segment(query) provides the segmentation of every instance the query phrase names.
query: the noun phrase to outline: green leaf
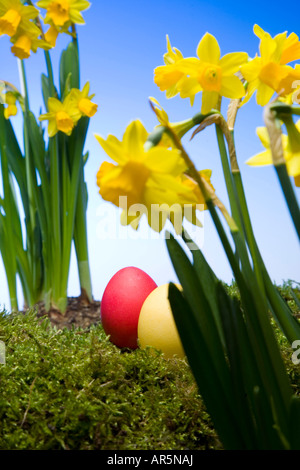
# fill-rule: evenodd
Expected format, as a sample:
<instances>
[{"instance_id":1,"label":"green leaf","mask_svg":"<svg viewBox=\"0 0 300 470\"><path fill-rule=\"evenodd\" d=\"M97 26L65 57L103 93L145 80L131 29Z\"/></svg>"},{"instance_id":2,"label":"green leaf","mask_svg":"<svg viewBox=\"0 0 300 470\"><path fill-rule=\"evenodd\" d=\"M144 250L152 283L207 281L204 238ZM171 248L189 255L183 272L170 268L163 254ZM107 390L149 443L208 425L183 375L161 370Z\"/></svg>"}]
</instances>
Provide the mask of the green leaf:
<instances>
[{"instance_id":1,"label":"green leaf","mask_svg":"<svg viewBox=\"0 0 300 470\"><path fill-rule=\"evenodd\" d=\"M72 134L67 140L67 149L68 157L70 168L72 168L72 163L75 157L75 153L83 154L85 142L90 120L88 117L85 116L80 118L77 125L73 130Z\"/></svg>"},{"instance_id":2,"label":"green leaf","mask_svg":"<svg viewBox=\"0 0 300 470\"><path fill-rule=\"evenodd\" d=\"M41 75L42 92L45 108L47 111L47 113L49 109L48 106L48 100L51 95L50 90L50 85L48 77L44 74Z\"/></svg>"},{"instance_id":3,"label":"green leaf","mask_svg":"<svg viewBox=\"0 0 300 470\"><path fill-rule=\"evenodd\" d=\"M182 343L201 395L210 414L220 438L227 449L246 449L244 440L239 430L234 416L224 397L222 390L222 384L214 363L210 352L207 346L197 320L189 305L177 287L171 283L169 287L169 299L174 318Z\"/></svg>"},{"instance_id":4,"label":"green leaf","mask_svg":"<svg viewBox=\"0 0 300 470\"><path fill-rule=\"evenodd\" d=\"M239 333L236 329L236 315L242 320L242 313L237 303L229 297L220 283L218 283L216 291L218 304L220 310L224 333L226 341L226 346L228 359L230 366L230 370L233 386L234 398L236 405L241 429L247 444L248 449L259 449L259 441L257 437L255 422L251 407L251 400L246 386L244 374L249 374L242 361L242 356L240 348L240 344L238 338ZM246 354L250 360L253 353L248 342Z\"/></svg>"},{"instance_id":5,"label":"green leaf","mask_svg":"<svg viewBox=\"0 0 300 470\"><path fill-rule=\"evenodd\" d=\"M70 42L67 48L62 52L60 62L60 70L59 78L60 84L60 93L61 97L63 96L65 91L67 80L69 80L69 84L70 88L75 88L80 89L79 68L79 60L77 48L73 42Z\"/></svg>"},{"instance_id":6,"label":"green leaf","mask_svg":"<svg viewBox=\"0 0 300 470\"><path fill-rule=\"evenodd\" d=\"M250 341L245 322L243 312L237 299L232 299L226 292L222 285L218 284L218 298L226 340L232 380L234 385L236 406L237 404L240 423L243 428L243 434L249 443L256 442L254 448L259 449L280 448L277 432L274 431L274 416L271 399L264 386L256 359L256 356ZM259 398L260 408L257 407L257 397L255 390L259 390Z\"/></svg>"},{"instance_id":7,"label":"green leaf","mask_svg":"<svg viewBox=\"0 0 300 470\"><path fill-rule=\"evenodd\" d=\"M83 156L83 164L85 165L87 163L89 156L89 151L87 151Z\"/></svg>"},{"instance_id":8,"label":"green leaf","mask_svg":"<svg viewBox=\"0 0 300 470\"><path fill-rule=\"evenodd\" d=\"M224 337L218 305L217 300L217 289L218 279L214 272L209 265L206 260L203 254L194 241L190 237L185 229L182 234L182 237L187 246L190 250L193 258L193 265L206 297L209 304L215 320L221 340L223 345L225 344Z\"/></svg>"},{"instance_id":9,"label":"green leaf","mask_svg":"<svg viewBox=\"0 0 300 470\"><path fill-rule=\"evenodd\" d=\"M63 101L70 91L72 87L71 86L71 78L72 76L71 71L67 76L65 82L65 86L63 92L62 94L61 92L61 101Z\"/></svg>"},{"instance_id":10,"label":"green leaf","mask_svg":"<svg viewBox=\"0 0 300 470\"><path fill-rule=\"evenodd\" d=\"M192 264L181 246L170 233L166 233L166 241L169 254L175 270L184 292L186 298L191 308L197 316L199 322L206 339L207 337L208 346L211 350L212 354L220 364L221 370L225 364L222 347L212 312L202 285Z\"/></svg>"},{"instance_id":11,"label":"green leaf","mask_svg":"<svg viewBox=\"0 0 300 470\"><path fill-rule=\"evenodd\" d=\"M290 446L291 450L300 450L300 397L295 395L291 397L290 408L290 437L289 435Z\"/></svg>"},{"instance_id":12,"label":"green leaf","mask_svg":"<svg viewBox=\"0 0 300 470\"><path fill-rule=\"evenodd\" d=\"M16 137L12 126L10 120L5 120L5 131L7 138L6 145L7 143L7 151L8 165L10 170L14 175L20 190L23 205L25 213L25 217L29 215L29 206L26 176L25 164L25 160L22 154Z\"/></svg>"},{"instance_id":13,"label":"green leaf","mask_svg":"<svg viewBox=\"0 0 300 470\"><path fill-rule=\"evenodd\" d=\"M198 279L197 275L194 268L186 254L177 241L170 233L166 233L168 251L178 278L182 286L185 298L192 312L204 339L221 382L221 388L223 395L223 399L227 401L228 406L234 416L236 413L236 408L232 398L232 384L227 363L225 357L223 346L217 329L213 315L201 284Z\"/></svg>"},{"instance_id":14,"label":"green leaf","mask_svg":"<svg viewBox=\"0 0 300 470\"><path fill-rule=\"evenodd\" d=\"M28 123L29 137L30 145L34 160L34 164L39 174L41 181L42 188L44 197L44 203L47 204L50 196L49 191L49 181L46 166L46 152L44 139L40 128L33 113L29 111L28 114Z\"/></svg>"}]
</instances>

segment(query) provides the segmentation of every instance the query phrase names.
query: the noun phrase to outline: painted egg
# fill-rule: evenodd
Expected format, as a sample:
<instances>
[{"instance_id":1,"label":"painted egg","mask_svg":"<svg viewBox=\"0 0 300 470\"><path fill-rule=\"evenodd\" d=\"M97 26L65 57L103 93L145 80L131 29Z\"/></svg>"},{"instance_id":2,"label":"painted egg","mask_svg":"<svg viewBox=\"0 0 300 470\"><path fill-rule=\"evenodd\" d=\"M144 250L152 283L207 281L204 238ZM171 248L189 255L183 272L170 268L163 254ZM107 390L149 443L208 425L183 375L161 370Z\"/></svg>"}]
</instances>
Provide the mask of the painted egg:
<instances>
[{"instance_id":1,"label":"painted egg","mask_svg":"<svg viewBox=\"0 0 300 470\"><path fill-rule=\"evenodd\" d=\"M157 286L153 279L146 273L140 269L135 267L127 267L118 271L109 281L104 291L101 302L101 320L103 328L106 334L110 336L110 341L117 346L121 348L125 347L133 349L137 348L137 328L140 311L144 301L147 297Z\"/></svg>"},{"instance_id":2,"label":"painted egg","mask_svg":"<svg viewBox=\"0 0 300 470\"><path fill-rule=\"evenodd\" d=\"M149 294L142 306L138 323L138 342L140 347L143 348L147 346L151 346L161 351L169 358L176 355L182 358L185 357L184 351L177 329L168 298L168 294L169 284L165 284L158 287Z\"/></svg>"}]
</instances>

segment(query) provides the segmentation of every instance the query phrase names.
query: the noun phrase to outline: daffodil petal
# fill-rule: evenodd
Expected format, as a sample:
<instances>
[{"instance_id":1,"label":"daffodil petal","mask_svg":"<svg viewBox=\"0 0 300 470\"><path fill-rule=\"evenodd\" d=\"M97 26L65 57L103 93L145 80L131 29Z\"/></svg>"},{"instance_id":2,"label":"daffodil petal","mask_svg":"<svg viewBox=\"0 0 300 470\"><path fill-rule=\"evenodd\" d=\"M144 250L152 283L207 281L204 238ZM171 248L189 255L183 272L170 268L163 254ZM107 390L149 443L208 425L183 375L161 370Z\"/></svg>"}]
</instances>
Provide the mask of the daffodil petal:
<instances>
[{"instance_id":1,"label":"daffodil petal","mask_svg":"<svg viewBox=\"0 0 300 470\"><path fill-rule=\"evenodd\" d=\"M84 86L81 93L82 93L82 96L86 98L87 96L88 98L90 88L90 84L89 81L87 81Z\"/></svg>"},{"instance_id":2,"label":"daffodil petal","mask_svg":"<svg viewBox=\"0 0 300 470\"><path fill-rule=\"evenodd\" d=\"M94 135L95 137L103 149L107 154L107 155L120 165L125 164L127 161L126 157L125 157L121 142L114 136L113 135L109 135L106 140L99 135L95 134Z\"/></svg>"},{"instance_id":3,"label":"daffodil petal","mask_svg":"<svg viewBox=\"0 0 300 470\"><path fill-rule=\"evenodd\" d=\"M291 176L295 177L299 175L300 175L300 153L296 153L286 162L288 174Z\"/></svg>"},{"instance_id":4,"label":"daffodil petal","mask_svg":"<svg viewBox=\"0 0 300 470\"><path fill-rule=\"evenodd\" d=\"M258 87L257 89L256 100L258 105L265 106L271 99L274 93L274 90L267 85L261 82L260 82Z\"/></svg>"},{"instance_id":5,"label":"daffodil petal","mask_svg":"<svg viewBox=\"0 0 300 470\"><path fill-rule=\"evenodd\" d=\"M256 36L260 39L261 39L265 36L267 36L271 37L269 33L265 32L259 25L255 24L253 28L253 31Z\"/></svg>"},{"instance_id":6,"label":"daffodil petal","mask_svg":"<svg viewBox=\"0 0 300 470\"><path fill-rule=\"evenodd\" d=\"M219 66L222 67L222 76L231 75L235 73L240 69L241 65L247 62L248 58L248 54L243 52L237 52L233 53L230 53L225 55L221 58L219 62Z\"/></svg>"},{"instance_id":7,"label":"daffodil petal","mask_svg":"<svg viewBox=\"0 0 300 470\"><path fill-rule=\"evenodd\" d=\"M190 188L186 186L177 179L172 176L163 174L153 174L149 179L146 186L149 187L152 185L157 186L163 188L168 188L169 191L172 191L178 195L179 194L186 199L186 202L197 202L197 199L194 193ZM178 200L178 196L174 201Z\"/></svg>"},{"instance_id":8,"label":"daffodil petal","mask_svg":"<svg viewBox=\"0 0 300 470\"><path fill-rule=\"evenodd\" d=\"M256 57L247 63L243 65L242 65L240 70L243 76L248 82L252 82L252 81L257 79L259 75L260 70L262 61L260 57Z\"/></svg>"},{"instance_id":9,"label":"daffodil petal","mask_svg":"<svg viewBox=\"0 0 300 470\"><path fill-rule=\"evenodd\" d=\"M269 35L264 35L261 39L259 48L261 57L264 57L265 62L271 61L273 57L272 57L276 50L277 44L276 46L276 41Z\"/></svg>"},{"instance_id":10,"label":"daffodil petal","mask_svg":"<svg viewBox=\"0 0 300 470\"><path fill-rule=\"evenodd\" d=\"M141 155L144 153L143 146L148 137L148 133L143 125L140 120L135 120L130 123L126 129L123 138L123 143L125 148L130 156L131 159L140 159Z\"/></svg>"},{"instance_id":11,"label":"daffodil petal","mask_svg":"<svg viewBox=\"0 0 300 470\"><path fill-rule=\"evenodd\" d=\"M166 35L167 45L167 53L164 54L164 61L166 65L174 64L174 63L183 58L183 56L181 52L176 48L172 48L169 37L170 36Z\"/></svg>"},{"instance_id":12,"label":"daffodil petal","mask_svg":"<svg viewBox=\"0 0 300 470\"><path fill-rule=\"evenodd\" d=\"M192 75L198 75L199 73L199 68L201 67L201 63L199 59L197 58L192 57L190 58L186 58L177 63L177 69L183 73L191 76Z\"/></svg>"},{"instance_id":13,"label":"daffodil petal","mask_svg":"<svg viewBox=\"0 0 300 470\"><path fill-rule=\"evenodd\" d=\"M299 38L295 33L291 33L286 39L282 53L281 58L281 64L284 64L295 61L300 59L300 43Z\"/></svg>"},{"instance_id":14,"label":"daffodil petal","mask_svg":"<svg viewBox=\"0 0 300 470\"><path fill-rule=\"evenodd\" d=\"M250 166L264 166L273 164L271 152L270 150L266 150L266 151L259 153L252 157L246 161L246 164Z\"/></svg>"},{"instance_id":15,"label":"daffodil petal","mask_svg":"<svg viewBox=\"0 0 300 470\"><path fill-rule=\"evenodd\" d=\"M209 33L206 33L201 40L198 45L197 50L197 54L199 58L201 61L213 64L218 64L220 57L221 53L220 48L218 42L214 36Z\"/></svg>"},{"instance_id":16,"label":"daffodil petal","mask_svg":"<svg viewBox=\"0 0 300 470\"><path fill-rule=\"evenodd\" d=\"M254 93L257 89L259 85L259 81L258 79L248 84L246 91L246 94L241 103L241 106L247 103L250 99Z\"/></svg>"},{"instance_id":17,"label":"daffodil petal","mask_svg":"<svg viewBox=\"0 0 300 470\"><path fill-rule=\"evenodd\" d=\"M73 23L80 24L85 24L85 22L83 18L81 13L79 11L73 10L70 14L70 18Z\"/></svg>"},{"instance_id":18,"label":"daffodil petal","mask_svg":"<svg viewBox=\"0 0 300 470\"><path fill-rule=\"evenodd\" d=\"M271 148L270 147L270 140L268 132L266 127L258 127L256 130L256 132L263 146L267 149Z\"/></svg>"},{"instance_id":19,"label":"daffodil petal","mask_svg":"<svg viewBox=\"0 0 300 470\"><path fill-rule=\"evenodd\" d=\"M197 78L193 77L185 77L178 82L177 87L178 90L180 94L181 98L185 98L189 97L190 98L195 96L195 94L196 94L202 90L201 86L198 81Z\"/></svg>"},{"instance_id":20,"label":"daffodil petal","mask_svg":"<svg viewBox=\"0 0 300 470\"><path fill-rule=\"evenodd\" d=\"M58 130L55 118L51 120L49 120L48 127L48 133L49 137L53 137L58 131Z\"/></svg>"},{"instance_id":21,"label":"daffodil petal","mask_svg":"<svg viewBox=\"0 0 300 470\"><path fill-rule=\"evenodd\" d=\"M219 96L220 96L218 92L210 91L203 91L202 96L202 103L201 112L202 114L206 114L210 112L212 108L213 109L217 107Z\"/></svg>"},{"instance_id":22,"label":"daffodil petal","mask_svg":"<svg viewBox=\"0 0 300 470\"><path fill-rule=\"evenodd\" d=\"M221 95L228 98L235 99L241 98L245 95L245 91L244 87L242 83L238 77L234 75L230 76L232 77L223 77L222 80L222 84L220 92Z\"/></svg>"},{"instance_id":23,"label":"daffodil petal","mask_svg":"<svg viewBox=\"0 0 300 470\"><path fill-rule=\"evenodd\" d=\"M144 154L144 162L147 167L152 171L157 173L172 174L173 176L177 176L186 170L186 165L178 150L169 150L164 148L158 147L154 147Z\"/></svg>"},{"instance_id":24,"label":"daffodil petal","mask_svg":"<svg viewBox=\"0 0 300 470\"><path fill-rule=\"evenodd\" d=\"M50 97L48 100L48 104L49 112L53 112L55 113L60 110L62 109L62 102L57 99L53 97Z\"/></svg>"},{"instance_id":25,"label":"daffodil petal","mask_svg":"<svg viewBox=\"0 0 300 470\"><path fill-rule=\"evenodd\" d=\"M177 95L178 93L177 85L176 84L172 86L166 90L166 98L170 99L171 98Z\"/></svg>"}]
</instances>

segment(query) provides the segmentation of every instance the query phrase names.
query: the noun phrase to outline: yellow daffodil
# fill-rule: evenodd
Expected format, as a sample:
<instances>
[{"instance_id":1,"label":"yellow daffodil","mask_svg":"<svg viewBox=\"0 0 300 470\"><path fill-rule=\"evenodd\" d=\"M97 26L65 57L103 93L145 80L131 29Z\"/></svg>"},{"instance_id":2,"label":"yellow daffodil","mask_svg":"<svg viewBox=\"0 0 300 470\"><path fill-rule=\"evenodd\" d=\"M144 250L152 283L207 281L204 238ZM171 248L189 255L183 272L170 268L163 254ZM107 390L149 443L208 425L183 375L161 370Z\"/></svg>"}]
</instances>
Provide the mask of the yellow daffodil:
<instances>
[{"instance_id":1,"label":"yellow daffodil","mask_svg":"<svg viewBox=\"0 0 300 470\"><path fill-rule=\"evenodd\" d=\"M69 21L67 22L62 26L57 26L50 20L47 22L49 26L48 30L44 33L44 37L47 42L52 46L50 47L55 47L57 39L59 34L61 34L65 33L73 37L77 34L73 32L70 32L70 26L73 24Z\"/></svg>"},{"instance_id":2,"label":"yellow daffodil","mask_svg":"<svg viewBox=\"0 0 300 470\"><path fill-rule=\"evenodd\" d=\"M16 105L17 97L15 93L9 91L5 93L4 97L4 101L7 106L5 107L4 112L4 116L7 120L11 116L15 116L17 113L17 107Z\"/></svg>"},{"instance_id":3,"label":"yellow daffodil","mask_svg":"<svg viewBox=\"0 0 300 470\"><path fill-rule=\"evenodd\" d=\"M73 129L77 122L78 118L78 114L76 108L72 107L68 98L68 97L62 102L55 98L51 97L48 101L49 112L40 116L39 119L41 121L48 120L48 133L49 137L53 137L59 130L67 135L71 135Z\"/></svg>"},{"instance_id":4,"label":"yellow daffodil","mask_svg":"<svg viewBox=\"0 0 300 470\"><path fill-rule=\"evenodd\" d=\"M289 94L293 91L293 85L295 81L300 80L300 70L285 64L300 58L300 43L298 37L293 33L287 37L287 33L282 33L272 38L268 33L264 32L258 25L254 25L254 32L260 39L260 57L257 56L241 67L241 72L243 76L248 83L247 94L242 104L247 102L256 90L256 98L257 104L264 106L269 102L275 92L283 96Z\"/></svg>"},{"instance_id":5,"label":"yellow daffodil","mask_svg":"<svg viewBox=\"0 0 300 470\"><path fill-rule=\"evenodd\" d=\"M90 85L88 81L81 90L73 88L70 92L69 100L72 104L72 107L76 108L78 115L78 120L81 116L85 116L92 117L97 111L98 105L91 101L94 95L89 95L89 91Z\"/></svg>"},{"instance_id":6,"label":"yellow daffodil","mask_svg":"<svg viewBox=\"0 0 300 470\"><path fill-rule=\"evenodd\" d=\"M67 24L85 24L84 20L80 12L87 9L90 5L89 1L83 0L41 0L37 2L37 6L47 10L46 16L44 20L45 24L52 24L57 27L61 27Z\"/></svg>"},{"instance_id":7,"label":"yellow daffodil","mask_svg":"<svg viewBox=\"0 0 300 470\"><path fill-rule=\"evenodd\" d=\"M219 45L215 37L207 32L200 41L197 48L197 57L182 59L177 66L179 71L183 72L184 76L179 80L176 86L182 98L190 98L191 104L193 104L195 96L198 92L202 92L202 105L201 112L204 114L208 113L212 108L216 108L220 97L221 96L233 99L241 98L245 93L243 85L239 78L236 75L242 64L246 62L248 57L245 52L230 53L220 58L221 54Z\"/></svg>"},{"instance_id":8,"label":"yellow daffodil","mask_svg":"<svg viewBox=\"0 0 300 470\"><path fill-rule=\"evenodd\" d=\"M32 23L28 23L27 27L19 27L16 35L11 38L11 41L14 45L10 48L13 54L20 59L27 59L30 55L32 50L35 54L38 48L42 48L46 50L50 49L52 46L44 40L40 38L41 34L41 30L37 26Z\"/></svg>"},{"instance_id":9,"label":"yellow daffodil","mask_svg":"<svg viewBox=\"0 0 300 470\"><path fill-rule=\"evenodd\" d=\"M97 175L97 183L100 189L100 194L104 200L111 202L115 205L122 208L121 223L126 225L130 224L136 229L143 214L148 215L148 223L154 230L159 231L163 228L166 220L171 218L171 214L179 210L185 204L193 204L198 201L192 189L183 184L180 179L186 167L179 151L174 149L170 150L164 147L153 147L146 151L144 147L148 134L142 123L137 120L129 124L123 136L122 142L110 134L106 140L98 135L94 135L104 150L116 164L105 162L101 165Z\"/></svg>"},{"instance_id":10,"label":"yellow daffodil","mask_svg":"<svg viewBox=\"0 0 300 470\"><path fill-rule=\"evenodd\" d=\"M25 25L29 23L29 21L37 17L39 12L35 7L31 6L26 6L19 0L0 0L0 35L6 34L11 37L17 33L18 28Z\"/></svg>"},{"instance_id":11,"label":"yellow daffodil","mask_svg":"<svg viewBox=\"0 0 300 470\"><path fill-rule=\"evenodd\" d=\"M256 24L253 29L254 33L258 38L262 40L264 38L270 45L269 47L273 47L276 52L275 58L279 59L279 63L283 65L294 61L300 59L300 44L299 37L295 33L291 33L287 38L287 32L281 33L272 38L270 34L266 32L260 27ZM271 46L272 42L274 46Z\"/></svg>"},{"instance_id":12,"label":"yellow daffodil","mask_svg":"<svg viewBox=\"0 0 300 470\"><path fill-rule=\"evenodd\" d=\"M282 143L287 170L290 176L294 177L295 182L296 186L300 187L300 145L299 147L299 151L295 151L291 147L290 142L287 135L282 134ZM259 127L256 131L259 138L262 144L266 150L250 158L246 163L251 166L264 166L273 164L272 155L270 147L270 140L268 132L265 127ZM296 127L300 133L300 121L299 119L296 125Z\"/></svg>"},{"instance_id":13,"label":"yellow daffodil","mask_svg":"<svg viewBox=\"0 0 300 470\"><path fill-rule=\"evenodd\" d=\"M167 36L167 52L163 56L165 64L166 65L155 68L154 73L154 81L161 91L166 91L166 97L170 98L174 96L178 93L177 84L180 79L184 76L184 73L178 70L178 64L183 58L182 54L177 48L172 48L168 35Z\"/></svg>"}]
</instances>

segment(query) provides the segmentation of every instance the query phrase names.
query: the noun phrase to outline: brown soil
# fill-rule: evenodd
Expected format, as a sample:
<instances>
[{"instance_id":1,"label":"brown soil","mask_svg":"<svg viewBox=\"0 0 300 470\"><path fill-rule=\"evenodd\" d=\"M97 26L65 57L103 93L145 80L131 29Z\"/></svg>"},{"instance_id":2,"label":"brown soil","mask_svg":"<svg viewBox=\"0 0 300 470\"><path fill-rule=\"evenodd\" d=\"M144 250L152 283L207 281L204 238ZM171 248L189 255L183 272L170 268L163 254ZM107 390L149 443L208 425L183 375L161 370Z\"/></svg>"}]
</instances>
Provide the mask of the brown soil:
<instances>
[{"instance_id":1,"label":"brown soil","mask_svg":"<svg viewBox=\"0 0 300 470\"><path fill-rule=\"evenodd\" d=\"M69 297L66 311L64 315L55 309L52 309L48 312L45 311L44 302L39 302L36 306L37 315L39 319L46 316L50 319L52 326L59 329L76 327L79 328L86 329L92 325L100 322L100 301L93 301L90 303L80 296L78 297Z\"/></svg>"}]
</instances>

